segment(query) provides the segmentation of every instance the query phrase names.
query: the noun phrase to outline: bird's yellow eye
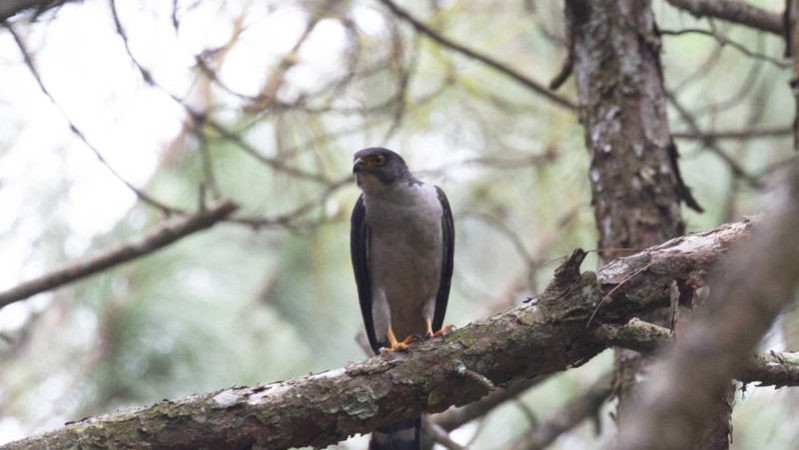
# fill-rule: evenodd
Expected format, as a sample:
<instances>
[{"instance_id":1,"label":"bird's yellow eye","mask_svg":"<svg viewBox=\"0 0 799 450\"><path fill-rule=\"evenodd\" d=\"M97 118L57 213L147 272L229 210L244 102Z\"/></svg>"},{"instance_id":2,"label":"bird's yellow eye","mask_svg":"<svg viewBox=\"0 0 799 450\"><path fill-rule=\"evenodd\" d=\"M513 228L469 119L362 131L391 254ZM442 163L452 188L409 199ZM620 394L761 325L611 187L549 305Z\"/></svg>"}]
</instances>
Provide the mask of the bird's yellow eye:
<instances>
[{"instance_id":1,"label":"bird's yellow eye","mask_svg":"<svg viewBox=\"0 0 799 450\"><path fill-rule=\"evenodd\" d=\"M384 155L378 154L373 156L373 165L376 166L381 166L385 164L386 162L386 158Z\"/></svg>"}]
</instances>

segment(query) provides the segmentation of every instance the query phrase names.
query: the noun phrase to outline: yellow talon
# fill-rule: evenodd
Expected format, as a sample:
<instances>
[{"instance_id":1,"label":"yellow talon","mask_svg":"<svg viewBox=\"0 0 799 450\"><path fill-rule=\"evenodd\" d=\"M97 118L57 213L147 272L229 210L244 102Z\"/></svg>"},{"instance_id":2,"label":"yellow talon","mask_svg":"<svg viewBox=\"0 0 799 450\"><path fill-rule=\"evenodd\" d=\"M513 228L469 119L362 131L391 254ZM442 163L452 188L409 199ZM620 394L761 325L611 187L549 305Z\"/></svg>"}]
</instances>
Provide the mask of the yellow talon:
<instances>
[{"instance_id":1,"label":"yellow talon","mask_svg":"<svg viewBox=\"0 0 799 450\"><path fill-rule=\"evenodd\" d=\"M427 330L425 336L428 338L443 336L454 330L454 325L447 325L438 330L434 332L432 329L432 323L430 318L425 317L426 328Z\"/></svg>"},{"instance_id":2,"label":"yellow talon","mask_svg":"<svg viewBox=\"0 0 799 450\"><path fill-rule=\"evenodd\" d=\"M413 336L408 336L402 341L398 341L395 335L391 326L388 326L387 337L389 341L390 347L383 347L380 349L380 353L392 352L399 350L406 350L409 344L416 340Z\"/></svg>"}]
</instances>

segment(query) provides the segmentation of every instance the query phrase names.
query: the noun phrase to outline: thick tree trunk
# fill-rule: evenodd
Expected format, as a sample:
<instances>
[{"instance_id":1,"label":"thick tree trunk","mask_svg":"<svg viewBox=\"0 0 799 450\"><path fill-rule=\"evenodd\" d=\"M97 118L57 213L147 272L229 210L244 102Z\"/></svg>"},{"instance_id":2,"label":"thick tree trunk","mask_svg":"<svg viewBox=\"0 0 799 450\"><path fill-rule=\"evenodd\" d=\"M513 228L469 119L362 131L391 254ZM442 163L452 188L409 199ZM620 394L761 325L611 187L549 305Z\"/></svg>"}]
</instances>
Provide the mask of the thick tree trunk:
<instances>
[{"instance_id":1,"label":"thick tree trunk","mask_svg":"<svg viewBox=\"0 0 799 450\"><path fill-rule=\"evenodd\" d=\"M590 181L601 255L605 261L683 234L684 226L680 210L681 200L696 205L681 180L676 162L677 154L670 135L659 59L660 45L649 2L617 0L598 3L572 0L567 2L574 56L573 70L580 103L580 118L585 130L585 140L590 153Z\"/></svg>"},{"instance_id":2,"label":"thick tree trunk","mask_svg":"<svg viewBox=\"0 0 799 450\"><path fill-rule=\"evenodd\" d=\"M684 233L684 222L681 215L681 202L701 211L682 180L677 163L677 151L670 134L660 61L660 42L649 1L616 0L596 3L585 0L567 0L566 13L571 33L573 72L578 92L580 120L584 127L586 145L590 153L589 175L601 258L607 262L628 252L656 244ZM634 395L638 380L646 375L652 359L631 350L618 349L615 358L617 395L619 399L618 418L624 422L630 398ZM731 402L731 389L718 405L716 421L695 448L722 449L729 446ZM651 322L670 327L673 320L671 310L662 310L645 317Z\"/></svg>"}]
</instances>

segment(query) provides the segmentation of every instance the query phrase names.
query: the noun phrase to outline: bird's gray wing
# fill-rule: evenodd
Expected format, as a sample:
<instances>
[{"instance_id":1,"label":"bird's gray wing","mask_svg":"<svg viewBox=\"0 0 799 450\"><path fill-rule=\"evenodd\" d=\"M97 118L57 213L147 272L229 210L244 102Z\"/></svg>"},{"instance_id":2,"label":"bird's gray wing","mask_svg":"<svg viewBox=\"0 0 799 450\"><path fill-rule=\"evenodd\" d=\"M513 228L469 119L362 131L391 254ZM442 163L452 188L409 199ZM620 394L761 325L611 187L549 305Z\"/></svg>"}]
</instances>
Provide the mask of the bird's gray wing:
<instances>
[{"instance_id":1,"label":"bird's gray wing","mask_svg":"<svg viewBox=\"0 0 799 450\"><path fill-rule=\"evenodd\" d=\"M350 248L352 261L357 287L360 306L367 335L370 345L375 353L379 352L380 345L377 341L372 314L372 304L371 281L369 270L369 251L370 231L365 219L365 207L362 194L358 199L353 210L351 218Z\"/></svg>"},{"instance_id":2,"label":"bird's gray wing","mask_svg":"<svg viewBox=\"0 0 799 450\"><path fill-rule=\"evenodd\" d=\"M451 209L447 198L442 189L436 186L436 189L442 209L442 240L443 244L442 251L443 252L441 278L437 295L432 326L433 331L438 331L443 325L451 284L451 280L453 272L454 244L455 233L453 219Z\"/></svg>"}]
</instances>

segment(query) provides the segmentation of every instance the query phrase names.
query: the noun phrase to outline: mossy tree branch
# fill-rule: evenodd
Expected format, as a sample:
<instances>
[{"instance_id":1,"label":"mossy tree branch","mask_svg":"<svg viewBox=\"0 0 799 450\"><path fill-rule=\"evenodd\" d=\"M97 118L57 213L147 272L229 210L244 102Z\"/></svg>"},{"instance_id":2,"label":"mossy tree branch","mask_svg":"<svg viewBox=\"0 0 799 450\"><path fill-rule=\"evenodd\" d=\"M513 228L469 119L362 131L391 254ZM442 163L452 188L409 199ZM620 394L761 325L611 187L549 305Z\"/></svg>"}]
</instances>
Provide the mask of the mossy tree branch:
<instances>
[{"instance_id":1,"label":"mossy tree branch","mask_svg":"<svg viewBox=\"0 0 799 450\"><path fill-rule=\"evenodd\" d=\"M92 447L136 448L258 448L275 449L307 445L324 446L419 413L442 411L451 406L469 403L511 380L557 372L583 364L610 345L618 345L631 334L608 335L608 327L629 327L629 320L640 313L679 302L704 285L705 276L729 247L747 236L752 223L745 221L725 225L707 232L680 237L602 267L598 272L578 272L585 253L578 249L559 269L548 288L536 299L514 309L468 325L447 336L413 345L409 352L385 354L338 369L281 382L226 389L71 423L63 428L7 445L6 449Z\"/></svg>"}]
</instances>

